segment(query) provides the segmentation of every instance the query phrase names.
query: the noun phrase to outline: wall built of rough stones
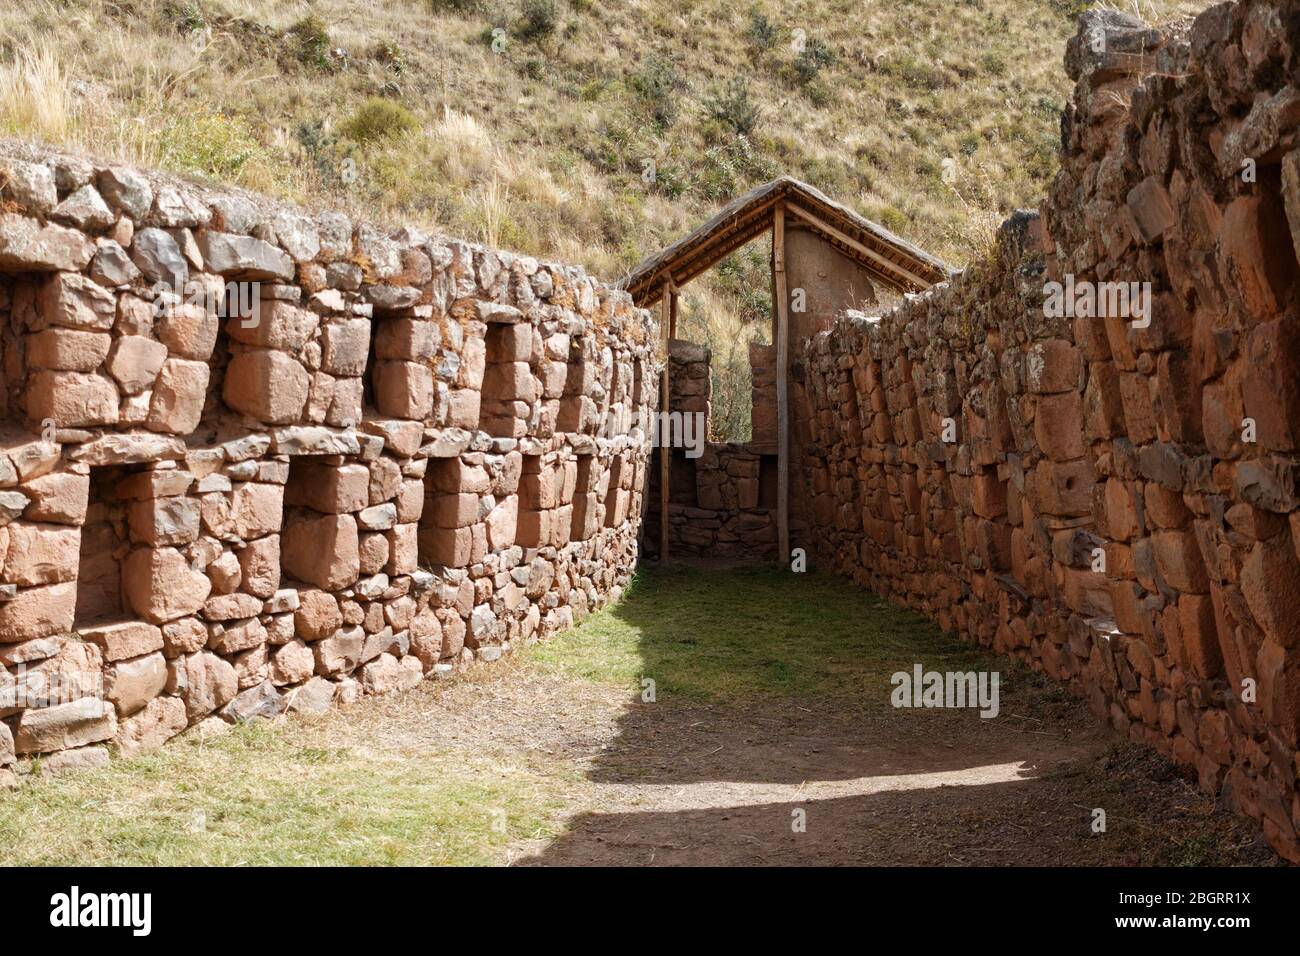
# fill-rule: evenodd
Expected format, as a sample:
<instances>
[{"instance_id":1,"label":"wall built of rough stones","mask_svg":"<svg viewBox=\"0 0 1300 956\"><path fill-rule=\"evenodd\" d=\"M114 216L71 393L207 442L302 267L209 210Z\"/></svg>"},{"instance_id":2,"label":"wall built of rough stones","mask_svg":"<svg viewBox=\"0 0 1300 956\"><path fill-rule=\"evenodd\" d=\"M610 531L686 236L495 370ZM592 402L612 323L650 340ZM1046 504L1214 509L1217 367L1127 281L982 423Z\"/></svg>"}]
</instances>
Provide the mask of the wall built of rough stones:
<instances>
[{"instance_id":1,"label":"wall built of rough stones","mask_svg":"<svg viewBox=\"0 0 1300 956\"><path fill-rule=\"evenodd\" d=\"M1297 735L1300 730L1300 346L1300 88L1300 6L1242 0L1209 8L1190 27L1158 32L1121 13L1087 13L1065 59L1077 87L1063 119L1061 167L1041 214L1017 214L1003 227L993 256L876 320L850 313L807 344L807 374L795 389L812 529L797 541L861 584L989 647L1022 657L1080 695L1121 733L1169 753L1240 810L1260 819L1271 846L1300 863ZM1051 316L1049 281L1151 283L1150 316Z\"/></svg>"},{"instance_id":2,"label":"wall built of rough stones","mask_svg":"<svg viewBox=\"0 0 1300 956\"><path fill-rule=\"evenodd\" d=\"M750 355L754 368L754 440L748 443L707 441L711 403L711 353L706 347L675 338L669 343L671 410L673 414L700 416L691 434L697 438L694 449L685 441L672 443L668 509L670 553L711 557L755 557L774 554L777 548L776 495L774 349L767 346L750 346ZM644 541L649 553L657 556L661 515L659 447L655 449L650 467ZM771 444L760 440L759 427L772 429Z\"/></svg>"},{"instance_id":3,"label":"wall built of rough stones","mask_svg":"<svg viewBox=\"0 0 1300 956\"><path fill-rule=\"evenodd\" d=\"M648 413L657 403L657 326L628 296L570 268L404 230L279 207L262 197L215 191L122 167L10 145L0 149L0 768L0 783L37 754L46 770L101 763L111 742L128 754L162 743L195 723L325 709L334 701L404 689L471 659L493 660L513 645L552 633L618 596L634 566L649 443Z\"/></svg>"}]
</instances>

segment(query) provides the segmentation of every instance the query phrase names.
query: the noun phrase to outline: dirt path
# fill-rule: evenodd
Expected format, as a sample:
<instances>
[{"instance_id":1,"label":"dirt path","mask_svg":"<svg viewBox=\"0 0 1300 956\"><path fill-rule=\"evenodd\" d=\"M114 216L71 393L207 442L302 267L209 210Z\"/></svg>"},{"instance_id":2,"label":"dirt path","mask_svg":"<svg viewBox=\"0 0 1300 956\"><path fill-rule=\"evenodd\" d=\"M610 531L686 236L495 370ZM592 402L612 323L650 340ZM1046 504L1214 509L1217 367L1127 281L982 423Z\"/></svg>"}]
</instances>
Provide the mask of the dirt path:
<instances>
[{"instance_id":1,"label":"dirt path","mask_svg":"<svg viewBox=\"0 0 1300 956\"><path fill-rule=\"evenodd\" d=\"M973 711L884 711L854 699L800 699L761 706L660 702L647 704L614 687L537 673L512 664L493 673L487 669L420 702L421 720L393 720L378 713L363 723L378 732L368 745L405 750L448 749L491 766L524 768L562 780L560 834L511 845L504 861L518 865L612 865L871 864L1006 865L1217 863L1267 864L1275 861L1249 822L1220 810L1162 759L1138 747L1120 746L1082 707L1037 682L1004 695L1001 717L985 721ZM1107 810L1107 833L1091 833L1092 808ZM413 701L388 705L406 712Z\"/></svg>"}]
</instances>

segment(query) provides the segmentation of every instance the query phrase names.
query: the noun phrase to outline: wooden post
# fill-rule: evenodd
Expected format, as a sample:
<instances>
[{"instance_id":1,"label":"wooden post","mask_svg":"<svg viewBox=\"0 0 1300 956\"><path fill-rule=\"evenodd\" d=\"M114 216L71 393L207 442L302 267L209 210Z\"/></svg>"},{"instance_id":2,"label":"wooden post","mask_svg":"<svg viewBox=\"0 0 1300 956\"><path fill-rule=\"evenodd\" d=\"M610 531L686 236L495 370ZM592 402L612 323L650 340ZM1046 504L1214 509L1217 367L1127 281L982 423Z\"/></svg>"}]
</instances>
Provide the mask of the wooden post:
<instances>
[{"instance_id":1,"label":"wooden post","mask_svg":"<svg viewBox=\"0 0 1300 956\"><path fill-rule=\"evenodd\" d=\"M670 408L670 341L675 338L678 306L678 295L676 287L670 276L667 280L666 293L662 300L661 316L664 333L664 363L661 382L660 417L656 425L659 442L661 492L660 562L665 565L669 559L669 496L671 461L671 433L668 415Z\"/></svg>"},{"instance_id":2,"label":"wooden post","mask_svg":"<svg viewBox=\"0 0 1300 956\"><path fill-rule=\"evenodd\" d=\"M776 307L776 364L778 487L777 491L778 561L788 568L790 559L789 514L789 472L788 395L787 369L788 365L788 296L784 254L785 228L785 203L778 203L774 210L773 231L773 267Z\"/></svg>"}]
</instances>

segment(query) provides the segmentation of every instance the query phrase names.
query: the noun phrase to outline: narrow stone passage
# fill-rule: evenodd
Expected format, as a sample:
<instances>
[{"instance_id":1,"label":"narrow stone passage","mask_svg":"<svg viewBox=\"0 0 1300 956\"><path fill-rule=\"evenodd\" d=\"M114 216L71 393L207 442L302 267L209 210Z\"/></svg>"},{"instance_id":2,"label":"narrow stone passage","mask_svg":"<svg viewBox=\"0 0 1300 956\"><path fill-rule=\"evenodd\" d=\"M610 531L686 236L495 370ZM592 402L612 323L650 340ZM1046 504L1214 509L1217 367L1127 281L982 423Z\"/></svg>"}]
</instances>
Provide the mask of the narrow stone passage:
<instances>
[{"instance_id":1,"label":"narrow stone passage","mask_svg":"<svg viewBox=\"0 0 1300 956\"><path fill-rule=\"evenodd\" d=\"M169 748L81 774L35 781L0 803L0 858L22 862L235 863L780 864L1269 864L1278 862L1251 821L1220 809L1161 755L1120 740L1049 680L948 638L927 622L829 575L683 568L642 571L624 600L564 634L401 695L369 699L323 715L299 715L237 728L214 740L190 731ZM999 672L999 715L985 720L976 709L894 708L890 676L918 665L931 672ZM1093 810L1106 812L1106 832L1092 833ZM31 820L45 821L34 840Z\"/></svg>"}]
</instances>

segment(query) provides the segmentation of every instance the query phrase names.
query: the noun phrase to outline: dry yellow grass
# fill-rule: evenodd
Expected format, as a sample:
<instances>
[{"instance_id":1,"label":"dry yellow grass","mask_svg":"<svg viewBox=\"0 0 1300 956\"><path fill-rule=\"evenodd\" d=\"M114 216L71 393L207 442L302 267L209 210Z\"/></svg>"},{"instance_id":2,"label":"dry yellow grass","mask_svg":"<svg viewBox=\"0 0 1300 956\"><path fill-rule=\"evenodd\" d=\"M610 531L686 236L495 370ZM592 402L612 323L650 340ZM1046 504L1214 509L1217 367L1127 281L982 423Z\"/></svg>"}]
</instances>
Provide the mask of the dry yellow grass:
<instances>
[{"instance_id":1,"label":"dry yellow grass","mask_svg":"<svg viewBox=\"0 0 1300 956\"><path fill-rule=\"evenodd\" d=\"M12 129L45 140L60 141L68 135L75 118L75 105L69 83L57 53L47 44L39 44L22 52L0 72L0 113Z\"/></svg>"}]
</instances>

